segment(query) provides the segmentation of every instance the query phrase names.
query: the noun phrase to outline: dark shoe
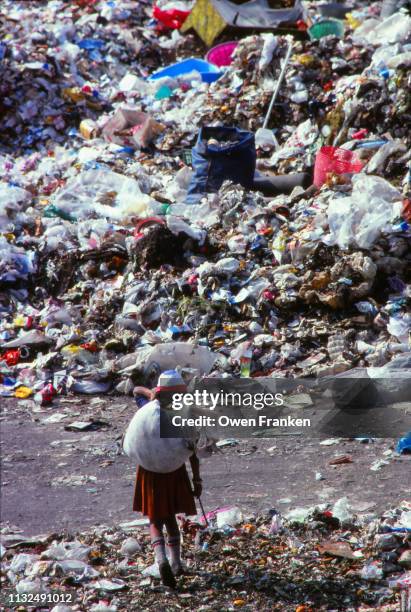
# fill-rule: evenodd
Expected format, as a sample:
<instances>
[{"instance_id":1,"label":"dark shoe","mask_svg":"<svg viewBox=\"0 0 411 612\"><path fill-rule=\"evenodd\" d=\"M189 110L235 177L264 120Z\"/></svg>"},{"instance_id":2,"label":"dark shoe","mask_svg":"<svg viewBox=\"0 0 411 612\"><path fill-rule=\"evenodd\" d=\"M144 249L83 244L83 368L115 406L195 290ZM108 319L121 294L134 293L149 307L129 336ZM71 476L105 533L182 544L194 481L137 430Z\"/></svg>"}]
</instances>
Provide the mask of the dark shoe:
<instances>
[{"instance_id":1,"label":"dark shoe","mask_svg":"<svg viewBox=\"0 0 411 612\"><path fill-rule=\"evenodd\" d=\"M176 567L171 566L172 572L175 577L178 577L184 574L185 573L183 568L181 564L177 566L174 566Z\"/></svg>"},{"instance_id":2,"label":"dark shoe","mask_svg":"<svg viewBox=\"0 0 411 612\"><path fill-rule=\"evenodd\" d=\"M161 578L163 585L173 589L176 587L176 582L172 571L170 565L168 561L165 561L158 565Z\"/></svg>"}]
</instances>

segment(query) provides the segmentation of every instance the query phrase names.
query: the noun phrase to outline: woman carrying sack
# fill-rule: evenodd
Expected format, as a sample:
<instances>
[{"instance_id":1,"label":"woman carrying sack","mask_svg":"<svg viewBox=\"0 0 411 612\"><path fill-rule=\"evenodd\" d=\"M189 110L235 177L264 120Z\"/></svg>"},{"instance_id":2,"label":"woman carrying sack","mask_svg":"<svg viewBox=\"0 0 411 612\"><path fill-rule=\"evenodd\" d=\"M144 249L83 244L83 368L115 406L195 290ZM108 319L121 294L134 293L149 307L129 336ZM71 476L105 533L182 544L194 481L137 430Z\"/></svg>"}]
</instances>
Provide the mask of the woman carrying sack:
<instances>
[{"instance_id":1,"label":"woman carrying sack","mask_svg":"<svg viewBox=\"0 0 411 612\"><path fill-rule=\"evenodd\" d=\"M195 453L195 445L186 440L160 438L159 428L157 426L159 411L167 408L171 404L173 393L184 393L187 388L180 374L173 369L160 375L157 386L153 391L138 386L134 392L137 405L144 404L135 415L141 422L145 419L155 424L152 430L157 429L157 435L155 440L148 434L140 437L138 453L140 457L135 486L133 510L142 513L149 518L151 539L162 582L166 586L175 588L175 577L182 573L180 550L180 533L175 514L193 515L197 514L194 497L200 497L202 490L202 483L199 470L199 461ZM171 449L174 443L174 452L173 461L181 464L178 468L164 473L164 467L161 463L161 457L166 466L172 466L172 461L165 458ZM193 476L193 491L185 465L185 458L189 458ZM127 440L127 431L124 446L127 454L136 457L136 453L132 454L129 448L131 444ZM166 544L163 531L165 526L166 531L169 562L166 553ZM157 469L146 469L154 465Z\"/></svg>"}]
</instances>

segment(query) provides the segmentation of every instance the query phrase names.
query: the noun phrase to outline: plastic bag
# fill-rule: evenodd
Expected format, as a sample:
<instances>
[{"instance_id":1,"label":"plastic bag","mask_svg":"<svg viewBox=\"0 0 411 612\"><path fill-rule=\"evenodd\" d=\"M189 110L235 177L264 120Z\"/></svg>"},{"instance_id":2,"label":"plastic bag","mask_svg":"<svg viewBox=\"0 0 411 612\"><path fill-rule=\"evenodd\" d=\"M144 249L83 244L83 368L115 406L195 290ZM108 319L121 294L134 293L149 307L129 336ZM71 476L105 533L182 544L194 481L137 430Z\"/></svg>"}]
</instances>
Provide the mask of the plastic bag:
<instances>
[{"instance_id":1,"label":"plastic bag","mask_svg":"<svg viewBox=\"0 0 411 612\"><path fill-rule=\"evenodd\" d=\"M272 149L277 148L278 144L276 141L274 134L272 130L263 128L259 128L256 132L255 137L255 142L257 147Z\"/></svg>"},{"instance_id":2,"label":"plastic bag","mask_svg":"<svg viewBox=\"0 0 411 612\"><path fill-rule=\"evenodd\" d=\"M138 369L142 369L147 370L153 367L157 368L159 372L179 366L182 368L193 368L198 370L202 374L208 374L211 370L219 356L210 351L207 347L197 346L183 342L170 342L155 346L143 347L134 353L121 358L116 363L117 368L124 371Z\"/></svg>"},{"instance_id":3,"label":"plastic bag","mask_svg":"<svg viewBox=\"0 0 411 612\"><path fill-rule=\"evenodd\" d=\"M65 574L78 576L82 579L86 579L94 578L100 576L100 572L96 570L91 566L84 562L76 559L69 560L64 560L57 563L56 566L58 568Z\"/></svg>"},{"instance_id":4,"label":"plastic bag","mask_svg":"<svg viewBox=\"0 0 411 612\"><path fill-rule=\"evenodd\" d=\"M243 522L243 515L241 511L238 507L234 507L230 508L227 508L216 511L216 517L217 527L221 528L225 525L229 526L234 527L242 522Z\"/></svg>"},{"instance_id":5,"label":"plastic bag","mask_svg":"<svg viewBox=\"0 0 411 612\"><path fill-rule=\"evenodd\" d=\"M196 229L192 227L188 224L179 218L175 216L171 215L166 215L166 221L168 229L176 235L183 233L190 237L198 242L201 247L205 243L206 233L204 230Z\"/></svg>"},{"instance_id":6,"label":"plastic bag","mask_svg":"<svg viewBox=\"0 0 411 612\"><path fill-rule=\"evenodd\" d=\"M176 470L183 465L193 452L188 446L187 441L182 438L160 438L160 426L161 410L159 401L155 400L148 403L137 411L131 421L126 431L123 446L124 452L131 458L136 460L138 464L148 471L159 473L168 473Z\"/></svg>"},{"instance_id":7,"label":"plastic bag","mask_svg":"<svg viewBox=\"0 0 411 612\"><path fill-rule=\"evenodd\" d=\"M163 24L165 26L170 29L180 29L184 22L187 18L191 11L186 11L175 9L161 10L156 4L153 8L153 17Z\"/></svg>"},{"instance_id":8,"label":"plastic bag","mask_svg":"<svg viewBox=\"0 0 411 612\"><path fill-rule=\"evenodd\" d=\"M297 507L288 512L285 517L289 522L293 522L303 524L308 518L313 511L313 507Z\"/></svg>"},{"instance_id":9,"label":"plastic bag","mask_svg":"<svg viewBox=\"0 0 411 612\"><path fill-rule=\"evenodd\" d=\"M398 12L393 14L378 25L375 28L367 37L368 42L374 45L406 41L411 33L411 16Z\"/></svg>"},{"instance_id":10,"label":"plastic bag","mask_svg":"<svg viewBox=\"0 0 411 612\"><path fill-rule=\"evenodd\" d=\"M74 214L79 219L83 219L89 216L93 212L102 217L116 220L120 220L128 216L147 216L149 204L153 201L150 197L141 192L138 182L133 179L111 171L105 168L99 168L84 171L74 178L68 181L63 189L57 192L54 198L54 204L60 209L65 212Z\"/></svg>"},{"instance_id":11,"label":"plastic bag","mask_svg":"<svg viewBox=\"0 0 411 612\"><path fill-rule=\"evenodd\" d=\"M16 588L16 592L19 594L30 594L35 595L39 594L48 593L49 591L44 585L40 579L32 580L27 579L23 579L17 583Z\"/></svg>"},{"instance_id":12,"label":"plastic bag","mask_svg":"<svg viewBox=\"0 0 411 612\"><path fill-rule=\"evenodd\" d=\"M3 236L0 236L0 282L8 282L12 283L20 279L25 280L36 271L36 255L34 251L26 250L9 243Z\"/></svg>"},{"instance_id":13,"label":"plastic bag","mask_svg":"<svg viewBox=\"0 0 411 612\"><path fill-rule=\"evenodd\" d=\"M361 162L358 160L353 152L343 149L330 146L323 146L317 153L314 171L314 183L317 187L321 187L326 182L328 173L334 173L339 175L346 174L352 174L360 172L363 166Z\"/></svg>"},{"instance_id":14,"label":"plastic bag","mask_svg":"<svg viewBox=\"0 0 411 612\"><path fill-rule=\"evenodd\" d=\"M253 184L256 162L255 140L254 134L234 127L202 127L199 133L197 142L192 151L192 162L194 173L188 191L187 202L196 203L206 193L217 192L225 180L229 180L251 190Z\"/></svg>"},{"instance_id":15,"label":"plastic bag","mask_svg":"<svg viewBox=\"0 0 411 612\"><path fill-rule=\"evenodd\" d=\"M13 573L18 574L25 572L39 557L39 555L34 555L23 553L21 553L14 556L10 565L9 568Z\"/></svg>"},{"instance_id":16,"label":"plastic bag","mask_svg":"<svg viewBox=\"0 0 411 612\"><path fill-rule=\"evenodd\" d=\"M121 554L125 555L127 557L131 557L135 555L137 553L142 551L142 548L140 543L135 538L131 537L125 540L122 545L120 550Z\"/></svg>"},{"instance_id":17,"label":"plastic bag","mask_svg":"<svg viewBox=\"0 0 411 612\"><path fill-rule=\"evenodd\" d=\"M392 228L391 222L399 213L401 206L401 194L384 179L374 176L361 175L353 177L353 189L351 197L333 199L329 205L327 213L330 231L329 244L337 244L341 248L347 248L353 244L365 249L369 249L382 232L390 232Z\"/></svg>"},{"instance_id":18,"label":"plastic bag","mask_svg":"<svg viewBox=\"0 0 411 612\"><path fill-rule=\"evenodd\" d=\"M395 337L401 342L407 342L411 328L411 315L404 314L403 316L396 315L390 317L389 322L387 326L387 330L391 335Z\"/></svg>"},{"instance_id":19,"label":"plastic bag","mask_svg":"<svg viewBox=\"0 0 411 612\"><path fill-rule=\"evenodd\" d=\"M139 147L147 147L157 135L164 131L164 126L146 114L132 107L121 107L116 110L114 115L107 121L102 130L105 140L124 146ZM130 132L127 134L120 132Z\"/></svg>"},{"instance_id":20,"label":"plastic bag","mask_svg":"<svg viewBox=\"0 0 411 612\"><path fill-rule=\"evenodd\" d=\"M45 550L43 554L48 558L56 560L62 560L75 559L83 561L88 558L91 548L83 545L77 541L71 542L60 542L62 543L53 542L49 548Z\"/></svg>"},{"instance_id":21,"label":"plastic bag","mask_svg":"<svg viewBox=\"0 0 411 612\"><path fill-rule=\"evenodd\" d=\"M342 523L348 521L352 519L352 514L349 509L350 509L350 505L347 496L338 500L333 506L331 511L334 517L338 519Z\"/></svg>"},{"instance_id":22,"label":"plastic bag","mask_svg":"<svg viewBox=\"0 0 411 612\"><path fill-rule=\"evenodd\" d=\"M32 197L32 194L24 189L1 181L0 186L0 230L6 222L7 214L7 210L14 211L18 211L22 209L24 205L29 203Z\"/></svg>"},{"instance_id":23,"label":"plastic bag","mask_svg":"<svg viewBox=\"0 0 411 612\"><path fill-rule=\"evenodd\" d=\"M372 174L376 172L380 172L383 170L388 158L393 155L397 153L405 153L407 150L407 146L398 139L397 140L389 141L381 147L377 151L370 160L367 165L366 172Z\"/></svg>"},{"instance_id":24,"label":"plastic bag","mask_svg":"<svg viewBox=\"0 0 411 612\"><path fill-rule=\"evenodd\" d=\"M258 65L258 69L261 71L265 70L270 64L272 60L274 53L277 48L278 44L278 39L271 33L266 34L262 34L264 41L263 47Z\"/></svg>"},{"instance_id":25,"label":"plastic bag","mask_svg":"<svg viewBox=\"0 0 411 612\"><path fill-rule=\"evenodd\" d=\"M379 580L383 578L383 572L382 568L378 566L375 562L370 562L362 568L361 573L361 579L369 581L374 581Z\"/></svg>"}]
</instances>

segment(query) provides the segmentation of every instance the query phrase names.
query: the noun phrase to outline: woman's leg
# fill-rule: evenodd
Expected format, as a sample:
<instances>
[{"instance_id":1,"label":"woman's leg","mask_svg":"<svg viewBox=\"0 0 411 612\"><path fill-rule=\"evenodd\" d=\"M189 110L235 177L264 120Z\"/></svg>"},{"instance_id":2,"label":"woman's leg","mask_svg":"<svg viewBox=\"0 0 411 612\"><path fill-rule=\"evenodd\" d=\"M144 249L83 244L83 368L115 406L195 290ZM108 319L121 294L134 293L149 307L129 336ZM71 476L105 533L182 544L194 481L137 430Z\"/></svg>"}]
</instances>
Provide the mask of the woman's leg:
<instances>
[{"instance_id":1,"label":"woman's leg","mask_svg":"<svg viewBox=\"0 0 411 612\"><path fill-rule=\"evenodd\" d=\"M153 546L156 560L158 563L162 562L166 560L165 544L163 532L163 521L154 521L150 523L150 533L152 545Z\"/></svg>"},{"instance_id":2,"label":"woman's leg","mask_svg":"<svg viewBox=\"0 0 411 612\"><path fill-rule=\"evenodd\" d=\"M178 575L182 572L181 556L180 552L181 538L179 529L175 515L165 520L165 524L167 532L167 544L171 566L174 575Z\"/></svg>"},{"instance_id":3,"label":"woman's leg","mask_svg":"<svg viewBox=\"0 0 411 612\"><path fill-rule=\"evenodd\" d=\"M155 558L159 568L161 579L164 585L175 589L175 579L166 555L164 535L163 534L163 526L166 521L150 521L150 533L152 545L154 550Z\"/></svg>"}]
</instances>

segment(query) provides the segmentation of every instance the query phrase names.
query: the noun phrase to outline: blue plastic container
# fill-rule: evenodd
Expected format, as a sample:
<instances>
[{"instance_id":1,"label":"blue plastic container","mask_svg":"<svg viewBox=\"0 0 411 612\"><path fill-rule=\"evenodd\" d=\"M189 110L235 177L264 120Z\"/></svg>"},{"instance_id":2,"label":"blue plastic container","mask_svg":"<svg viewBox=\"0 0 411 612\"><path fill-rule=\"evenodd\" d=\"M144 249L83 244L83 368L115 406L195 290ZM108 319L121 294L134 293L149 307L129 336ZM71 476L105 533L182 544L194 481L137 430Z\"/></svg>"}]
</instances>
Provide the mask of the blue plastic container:
<instances>
[{"instance_id":1,"label":"blue plastic container","mask_svg":"<svg viewBox=\"0 0 411 612\"><path fill-rule=\"evenodd\" d=\"M157 80L166 77L177 77L191 72L195 70L201 74L203 82L211 83L217 80L223 73L215 66L204 60L191 58L171 65L152 74L147 80Z\"/></svg>"}]
</instances>

